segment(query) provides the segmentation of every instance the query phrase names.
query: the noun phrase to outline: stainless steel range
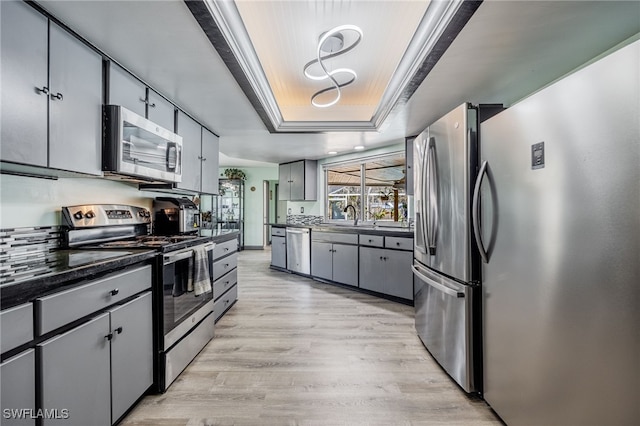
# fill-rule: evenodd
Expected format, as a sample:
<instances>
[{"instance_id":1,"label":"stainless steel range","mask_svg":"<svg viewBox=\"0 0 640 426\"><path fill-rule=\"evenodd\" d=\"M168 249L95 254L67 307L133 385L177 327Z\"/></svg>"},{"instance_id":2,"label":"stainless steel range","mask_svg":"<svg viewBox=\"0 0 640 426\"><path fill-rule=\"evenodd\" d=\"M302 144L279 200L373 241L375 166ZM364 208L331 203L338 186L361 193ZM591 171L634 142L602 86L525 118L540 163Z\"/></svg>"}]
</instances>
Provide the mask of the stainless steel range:
<instances>
[{"instance_id":1,"label":"stainless steel range","mask_svg":"<svg viewBox=\"0 0 640 426\"><path fill-rule=\"evenodd\" d=\"M62 227L63 239L66 246L76 248L115 250L137 248L148 248L158 251L154 269L154 304L155 344L157 356L155 371L158 391L164 392L182 371L214 335L214 326L212 281L213 249L215 245L210 238L196 235L155 236L149 234L151 227L151 215L148 209L133 206L119 205L79 205L62 208L63 223Z\"/></svg>"}]
</instances>

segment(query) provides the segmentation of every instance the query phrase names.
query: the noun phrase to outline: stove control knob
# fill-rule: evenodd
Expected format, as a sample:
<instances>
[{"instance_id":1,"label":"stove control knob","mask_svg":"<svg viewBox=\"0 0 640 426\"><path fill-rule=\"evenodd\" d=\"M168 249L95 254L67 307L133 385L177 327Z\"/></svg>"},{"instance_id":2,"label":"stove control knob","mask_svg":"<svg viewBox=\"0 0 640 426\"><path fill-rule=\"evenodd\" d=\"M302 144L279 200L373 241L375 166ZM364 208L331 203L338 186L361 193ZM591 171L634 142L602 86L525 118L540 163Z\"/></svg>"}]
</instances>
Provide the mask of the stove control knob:
<instances>
[{"instance_id":1,"label":"stove control knob","mask_svg":"<svg viewBox=\"0 0 640 426\"><path fill-rule=\"evenodd\" d=\"M77 220L81 220L83 217L83 215L81 211L79 211L75 213L74 212L73 217Z\"/></svg>"},{"instance_id":2,"label":"stove control knob","mask_svg":"<svg viewBox=\"0 0 640 426\"><path fill-rule=\"evenodd\" d=\"M87 219L91 219L95 217L95 213L92 211L88 211L85 215L85 216Z\"/></svg>"}]
</instances>

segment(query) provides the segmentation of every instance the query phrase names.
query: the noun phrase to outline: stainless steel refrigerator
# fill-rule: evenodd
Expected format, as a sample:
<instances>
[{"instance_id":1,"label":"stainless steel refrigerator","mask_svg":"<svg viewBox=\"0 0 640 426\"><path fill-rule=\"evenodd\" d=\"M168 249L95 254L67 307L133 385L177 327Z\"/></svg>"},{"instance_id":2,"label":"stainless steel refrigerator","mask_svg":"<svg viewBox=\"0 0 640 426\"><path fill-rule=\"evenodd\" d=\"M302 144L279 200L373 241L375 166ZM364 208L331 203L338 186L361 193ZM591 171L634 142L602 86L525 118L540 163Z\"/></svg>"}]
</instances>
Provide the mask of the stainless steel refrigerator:
<instances>
[{"instance_id":1,"label":"stainless steel refrigerator","mask_svg":"<svg viewBox=\"0 0 640 426\"><path fill-rule=\"evenodd\" d=\"M640 418L638 387L640 376L640 41L636 41L560 80L481 124L481 173L474 199L474 214L483 254L484 370L484 398L508 425L637 425Z\"/></svg>"},{"instance_id":2,"label":"stainless steel refrigerator","mask_svg":"<svg viewBox=\"0 0 640 426\"><path fill-rule=\"evenodd\" d=\"M481 357L479 274L480 267L471 226L471 203L478 162L477 150L478 126L480 119L502 110L502 106L490 105L477 107L464 103L431 125L414 139L414 191L415 215L414 260L413 268L414 282L415 326L424 345L438 362L467 393L481 391Z\"/></svg>"}]
</instances>

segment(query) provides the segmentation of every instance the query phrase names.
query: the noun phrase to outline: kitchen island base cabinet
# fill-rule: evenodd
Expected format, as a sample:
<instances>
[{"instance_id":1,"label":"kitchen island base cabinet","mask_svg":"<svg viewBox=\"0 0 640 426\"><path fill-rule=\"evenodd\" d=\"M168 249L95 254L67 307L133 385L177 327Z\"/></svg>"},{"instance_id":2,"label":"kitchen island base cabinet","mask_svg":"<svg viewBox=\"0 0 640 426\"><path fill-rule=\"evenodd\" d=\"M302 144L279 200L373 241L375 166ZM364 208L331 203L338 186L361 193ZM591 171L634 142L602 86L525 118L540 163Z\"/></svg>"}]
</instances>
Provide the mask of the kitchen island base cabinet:
<instances>
[{"instance_id":1,"label":"kitchen island base cabinet","mask_svg":"<svg viewBox=\"0 0 640 426\"><path fill-rule=\"evenodd\" d=\"M38 345L39 378L41 386L41 407L58 415L43 419L42 425L70 424L87 425L109 425L116 422L153 383L152 298L150 291L129 302L111 309L83 324Z\"/></svg>"},{"instance_id":2,"label":"kitchen island base cabinet","mask_svg":"<svg viewBox=\"0 0 640 426\"><path fill-rule=\"evenodd\" d=\"M359 288L409 300L413 300L413 278L411 268L413 257L413 253L409 251L382 249L367 247L360 247L360 258L359 262L360 276Z\"/></svg>"},{"instance_id":3,"label":"kitchen island base cabinet","mask_svg":"<svg viewBox=\"0 0 640 426\"><path fill-rule=\"evenodd\" d=\"M35 419L32 419L28 416L20 415L24 409L35 410L35 352L32 348L11 358L0 364L1 392L2 425L12 426L35 425ZM7 418L7 413L17 413Z\"/></svg>"}]
</instances>

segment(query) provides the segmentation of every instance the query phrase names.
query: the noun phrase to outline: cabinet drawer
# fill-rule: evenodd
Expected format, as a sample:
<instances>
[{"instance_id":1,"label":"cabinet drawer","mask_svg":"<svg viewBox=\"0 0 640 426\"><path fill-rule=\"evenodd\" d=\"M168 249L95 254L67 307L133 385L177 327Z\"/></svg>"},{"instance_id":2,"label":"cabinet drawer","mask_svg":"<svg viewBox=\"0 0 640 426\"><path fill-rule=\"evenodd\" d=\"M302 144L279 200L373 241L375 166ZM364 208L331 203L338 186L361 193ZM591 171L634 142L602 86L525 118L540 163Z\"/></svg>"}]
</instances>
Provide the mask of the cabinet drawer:
<instances>
[{"instance_id":1,"label":"cabinet drawer","mask_svg":"<svg viewBox=\"0 0 640 426\"><path fill-rule=\"evenodd\" d=\"M387 248L397 249L402 250L413 251L413 238L395 237L386 237L385 246Z\"/></svg>"},{"instance_id":2,"label":"cabinet drawer","mask_svg":"<svg viewBox=\"0 0 640 426\"><path fill-rule=\"evenodd\" d=\"M237 299L237 285L235 285L214 303L214 315L216 322L224 313Z\"/></svg>"},{"instance_id":3,"label":"cabinet drawer","mask_svg":"<svg viewBox=\"0 0 640 426\"><path fill-rule=\"evenodd\" d=\"M312 241L322 241L338 243L352 244L357 245L358 243L358 234L347 234L328 232L312 232L311 237Z\"/></svg>"},{"instance_id":4,"label":"cabinet drawer","mask_svg":"<svg viewBox=\"0 0 640 426\"><path fill-rule=\"evenodd\" d=\"M286 229L284 228L276 227L272 227L272 231L271 235L274 236L286 236Z\"/></svg>"},{"instance_id":5,"label":"cabinet drawer","mask_svg":"<svg viewBox=\"0 0 640 426\"><path fill-rule=\"evenodd\" d=\"M216 243L213 252L213 260L218 259L221 257L237 251L238 243L237 238L232 240L227 241L220 243Z\"/></svg>"},{"instance_id":6,"label":"cabinet drawer","mask_svg":"<svg viewBox=\"0 0 640 426\"><path fill-rule=\"evenodd\" d=\"M224 275L237 267L237 253L232 255L221 259L214 262L213 267L213 271L214 275L213 279L214 281L218 279Z\"/></svg>"},{"instance_id":7,"label":"cabinet drawer","mask_svg":"<svg viewBox=\"0 0 640 426\"><path fill-rule=\"evenodd\" d=\"M151 287L152 267L147 265L124 272L109 275L103 278L81 286L40 298L36 300L37 321L36 326L38 335L42 335L82 317L109 306L146 289Z\"/></svg>"},{"instance_id":8,"label":"cabinet drawer","mask_svg":"<svg viewBox=\"0 0 640 426\"><path fill-rule=\"evenodd\" d=\"M34 336L33 329L33 303L27 303L0 312L0 349L2 353L28 342L32 340Z\"/></svg>"},{"instance_id":9,"label":"cabinet drawer","mask_svg":"<svg viewBox=\"0 0 640 426\"><path fill-rule=\"evenodd\" d=\"M363 234L359 235L359 245L378 247L384 247L384 236L374 235L370 235Z\"/></svg>"},{"instance_id":10,"label":"cabinet drawer","mask_svg":"<svg viewBox=\"0 0 640 426\"><path fill-rule=\"evenodd\" d=\"M231 272L225 275L214 282L213 288L214 300L216 300L226 292L230 288L237 283L237 269L233 269Z\"/></svg>"}]
</instances>

